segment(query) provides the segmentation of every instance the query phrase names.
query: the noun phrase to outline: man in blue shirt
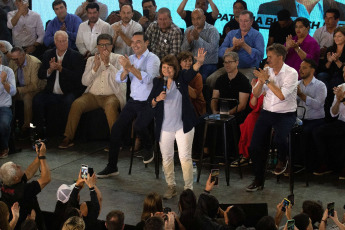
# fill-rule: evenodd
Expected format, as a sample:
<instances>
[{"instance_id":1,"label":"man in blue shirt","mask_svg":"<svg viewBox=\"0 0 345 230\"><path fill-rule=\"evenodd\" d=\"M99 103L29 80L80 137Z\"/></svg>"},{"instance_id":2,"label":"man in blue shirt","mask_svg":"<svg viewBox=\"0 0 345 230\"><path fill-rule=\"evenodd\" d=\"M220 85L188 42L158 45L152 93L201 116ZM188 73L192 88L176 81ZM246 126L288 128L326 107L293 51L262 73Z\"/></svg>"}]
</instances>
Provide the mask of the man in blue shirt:
<instances>
[{"instance_id":1,"label":"man in blue shirt","mask_svg":"<svg viewBox=\"0 0 345 230\"><path fill-rule=\"evenodd\" d=\"M133 50L134 54L129 57L121 57L119 61L122 66L121 70L117 72L115 80L120 83L125 82L130 79L131 83L130 87L131 89L130 98L117 119L112 128L110 140L108 163L104 170L95 175L99 178L103 178L117 175L119 174L117 164L123 132L134 119L136 119L134 126L135 133L141 138L141 142L144 146L143 157L143 163L150 163L153 159L152 147L147 127L153 118L153 111L147 102L147 99L153 87L153 78L159 76L159 71L160 61L158 57L147 49L149 42L147 36L142 32L137 32L133 34L131 46Z\"/></svg>"},{"instance_id":2,"label":"man in blue shirt","mask_svg":"<svg viewBox=\"0 0 345 230\"><path fill-rule=\"evenodd\" d=\"M52 3L52 6L56 16L54 19L50 21L46 29L45 35L44 38L44 42L45 46L51 48L55 47L54 40L54 35L56 31L61 30L65 31L68 35L69 40L68 47L74 49L76 49L76 38L79 26L82 22L82 20L77 16L76 15L67 13L67 6L65 1L61 0L57 0Z\"/></svg>"},{"instance_id":3,"label":"man in blue shirt","mask_svg":"<svg viewBox=\"0 0 345 230\"><path fill-rule=\"evenodd\" d=\"M0 86L0 159L7 157L9 150L8 145L10 134L11 129L10 125L12 118L12 112L10 107L12 104L12 98L16 93L15 75L12 70L8 67L2 65L2 57L0 54L0 77L1 81Z\"/></svg>"}]
</instances>

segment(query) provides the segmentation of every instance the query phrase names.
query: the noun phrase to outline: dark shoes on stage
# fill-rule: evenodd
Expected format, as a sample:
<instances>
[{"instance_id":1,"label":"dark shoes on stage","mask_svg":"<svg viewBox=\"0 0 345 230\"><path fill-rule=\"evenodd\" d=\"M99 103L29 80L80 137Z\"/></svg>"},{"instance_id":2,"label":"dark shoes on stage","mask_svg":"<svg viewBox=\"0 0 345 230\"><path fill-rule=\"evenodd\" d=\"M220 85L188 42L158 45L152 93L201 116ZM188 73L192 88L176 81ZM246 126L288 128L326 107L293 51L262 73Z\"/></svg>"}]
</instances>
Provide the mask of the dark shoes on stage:
<instances>
[{"instance_id":1,"label":"dark shoes on stage","mask_svg":"<svg viewBox=\"0 0 345 230\"><path fill-rule=\"evenodd\" d=\"M117 168L115 169L111 168L107 166L105 169L98 173L96 175L97 178L105 178L113 176L119 175L119 172Z\"/></svg>"},{"instance_id":2,"label":"dark shoes on stage","mask_svg":"<svg viewBox=\"0 0 345 230\"><path fill-rule=\"evenodd\" d=\"M260 190L264 189L263 188L263 183L258 180L255 179L248 187L247 185L246 191L248 192L252 192Z\"/></svg>"},{"instance_id":3,"label":"dark shoes on stage","mask_svg":"<svg viewBox=\"0 0 345 230\"><path fill-rule=\"evenodd\" d=\"M10 148L7 148L0 151L0 159L3 159L8 157L9 149Z\"/></svg>"},{"instance_id":4,"label":"dark shoes on stage","mask_svg":"<svg viewBox=\"0 0 345 230\"><path fill-rule=\"evenodd\" d=\"M154 158L154 153L152 149L153 148L148 148L150 149L143 149L142 153L141 154L143 158L143 163L146 164L151 163Z\"/></svg>"},{"instance_id":5,"label":"dark shoes on stage","mask_svg":"<svg viewBox=\"0 0 345 230\"><path fill-rule=\"evenodd\" d=\"M67 137L64 138L64 139L58 147L58 148L62 149L66 149L73 146L74 144L72 140L71 140Z\"/></svg>"},{"instance_id":6,"label":"dark shoes on stage","mask_svg":"<svg viewBox=\"0 0 345 230\"><path fill-rule=\"evenodd\" d=\"M283 161L278 160L278 162L274 171L273 170L273 174L278 175L279 175L283 174L286 170L288 165L288 161L283 162Z\"/></svg>"}]
</instances>

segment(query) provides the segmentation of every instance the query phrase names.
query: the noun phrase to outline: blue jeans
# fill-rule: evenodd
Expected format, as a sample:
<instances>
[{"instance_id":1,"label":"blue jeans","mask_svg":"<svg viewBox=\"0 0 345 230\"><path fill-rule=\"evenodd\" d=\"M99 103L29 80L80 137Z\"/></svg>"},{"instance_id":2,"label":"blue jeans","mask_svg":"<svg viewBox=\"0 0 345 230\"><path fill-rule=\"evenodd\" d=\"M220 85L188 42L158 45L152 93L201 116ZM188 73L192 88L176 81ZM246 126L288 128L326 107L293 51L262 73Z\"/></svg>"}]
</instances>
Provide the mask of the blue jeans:
<instances>
[{"instance_id":1,"label":"blue jeans","mask_svg":"<svg viewBox=\"0 0 345 230\"><path fill-rule=\"evenodd\" d=\"M251 142L249 149L250 156L253 161L254 171L256 180L263 181L265 171L265 167L267 156L269 144L269 136L273 127L275 132L274 141L277 147L278 151L278 159L285 162L288 151L288 145L287 138L292 128L296 121L296 112L280 113L276 113L262 110L256 123L255 126Z\"/></svg>"},{"instance_id":2,"label":"blue jeans","mask_svg":"<svg viewBox=\"0 0 345 230\"><path fill-rule=\"evenodd\" d=\"M204 84L205 83L208 76L209 76L214 72L217 70L217 64L205 64L201 66L199 70L199 72L202 76Z\"/></svg>"},{"instance_id":3,"label":"blue jeans","mask_svg":"<svg viewBox=\"0 0 345 230\"><path fill-rule=\"evenodd\" d=\"M9 137L10 139L11 126L10 126L12 118L12 112L10 108L8 107L0 107L0 150L7 149L8 147Z\"/></svg>"}]
</instances>

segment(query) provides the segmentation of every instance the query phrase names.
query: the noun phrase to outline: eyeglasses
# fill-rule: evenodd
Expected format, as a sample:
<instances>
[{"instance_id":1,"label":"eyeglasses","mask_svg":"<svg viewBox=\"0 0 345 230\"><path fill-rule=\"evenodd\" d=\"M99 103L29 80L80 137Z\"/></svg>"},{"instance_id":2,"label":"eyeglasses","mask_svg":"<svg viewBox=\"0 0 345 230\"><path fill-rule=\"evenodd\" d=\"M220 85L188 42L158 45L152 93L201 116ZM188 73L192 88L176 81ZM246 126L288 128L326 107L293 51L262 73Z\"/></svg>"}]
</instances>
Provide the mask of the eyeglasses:
<instances>
[{"instance_id":1,"label":"eyeglasses","mask_svg":"<svg viewBox=\"0 0 345 230\"><path fill-rule=\"evenodd\" d=\"M98 44L97 46L101 47L102 48L108 48L112 46L112 44Z\"/></svg>"},{"instance_id":2,"label":"eyeglasses","mask_svg":"<svg viewBox=\"0 0 345 230\"><path fill-rule=\"evenodd\" d=\"M224 61L223 64L228 64L238 62L236 61Z\"/></svg>"}]
</instances>

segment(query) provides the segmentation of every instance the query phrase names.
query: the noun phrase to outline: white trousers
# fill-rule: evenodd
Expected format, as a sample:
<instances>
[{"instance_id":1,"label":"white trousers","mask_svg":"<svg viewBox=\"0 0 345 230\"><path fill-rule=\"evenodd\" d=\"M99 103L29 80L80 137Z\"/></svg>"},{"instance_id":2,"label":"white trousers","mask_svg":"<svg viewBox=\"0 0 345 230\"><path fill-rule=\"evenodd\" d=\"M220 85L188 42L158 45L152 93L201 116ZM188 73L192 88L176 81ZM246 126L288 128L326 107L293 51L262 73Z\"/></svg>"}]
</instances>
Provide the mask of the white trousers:
<instances>
[{"instance_id":1,"label":"white trousers","mask_svg":"<svg viewBox=\"0 0 345 230\"><path fill-rule=\"evenodd\" d=\"M175 180L174 165L174 142L176 138L178 149L179 157L181 164L183 175L184 183L185 181L184 189L193 189L193 166L191 154L192 150L192 146L194 134L194 128L190 131L188 133L184 133L183 128L182 128L175 132L169 132L161 131L161 135L159 143L163 161L163 167L166 180L168 186L175 186L176 184Z\"/></svg>"}]
</instances>

